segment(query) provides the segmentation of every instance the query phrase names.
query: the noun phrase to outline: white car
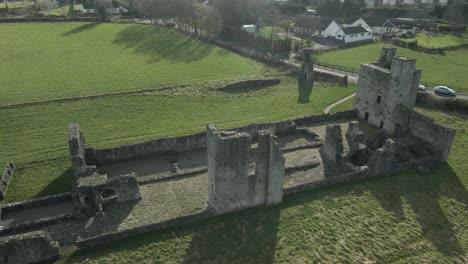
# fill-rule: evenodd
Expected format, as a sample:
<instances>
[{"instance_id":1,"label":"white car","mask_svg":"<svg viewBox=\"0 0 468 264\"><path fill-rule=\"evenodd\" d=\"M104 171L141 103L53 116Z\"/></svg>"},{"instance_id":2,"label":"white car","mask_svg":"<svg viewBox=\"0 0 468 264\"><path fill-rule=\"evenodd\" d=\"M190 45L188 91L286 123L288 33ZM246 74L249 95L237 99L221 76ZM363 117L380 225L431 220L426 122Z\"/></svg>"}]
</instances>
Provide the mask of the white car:
<instances>
[{"instance_id":1,"label":"white car","mask_svg":"<svg viewBox=\"0 0 468 264\"><path fill-rule=\"evenodd\" d=\"M456 97L456 95L457 95L455 91L451 89L446 86L436 86L434 89L434 93L437 95L445 97Z\"/></svg>"},{"instance_id":2,"label":"white car","mask_svg":"<svg viewBox=\"0 0 468 264\"><path fill-rule=\"evenodd\" d=\"M419 84L418 91L424 92L428 91L427 90L426 86L425 86L421 84Z\"/></svg>"}]
</instances>

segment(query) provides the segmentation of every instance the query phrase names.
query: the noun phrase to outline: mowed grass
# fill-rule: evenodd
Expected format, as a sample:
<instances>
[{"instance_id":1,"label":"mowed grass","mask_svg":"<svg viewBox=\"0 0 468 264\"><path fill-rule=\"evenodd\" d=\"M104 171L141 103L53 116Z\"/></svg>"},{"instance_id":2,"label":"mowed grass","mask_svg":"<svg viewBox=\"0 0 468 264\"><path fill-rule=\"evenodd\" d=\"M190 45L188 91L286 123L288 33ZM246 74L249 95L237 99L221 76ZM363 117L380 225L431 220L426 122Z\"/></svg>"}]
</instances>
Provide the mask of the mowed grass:
<instances>
[{"instance_id":1,"label":"mowed grass","mask_svg":"<svg viewBox=\"0 0 468 264\"><path fill-rule=\"evenodd\" d=\"M464 93L468 93L468 76L467 72L468 66L468 50L464 49L446 52L446 55L430 54L411 50L400 47L398 47L397 55L413 57L417 59L417 67L423 70L422 76L422 80L443 85L451 85L457 88L458 92ZM381 43L376 43L332 52L324 53L317 56L317 60L321 62L348 67L358 71L360 63L368 63L377 61L382 47L389 44Z\"/></svg>"},{"instance_id":2,"label":"mowed grass","mask_svg":"<svg viewBox=\"0 0 468 264\"><path fill-rule=\"evenodd\" d=\"M467 263L468 241L468 164L466 160L466 150L468 146L468 117L423 109L421 111L447 126L457 129L457 135L448 164L443 164L428 173L406 172L402 174L360 181L302 193L286 197L281 205L268 208L255 208L221 216L197 223L143 235L84 251L71 253L61 258L57 263L274 263L461 263Z\"/></svg>"},{"instance_id":3,"label":"mowed grass","mask_svg":"<svg viewBox=\"0 0 468 264\"><path fill-rule=\"evenodd\" d=\"M218 47L201 42L196 39L174 31L153 26L130 24L89 23L8 23L0 25L0 94L0 105L31 101L91 95L113 92L127 91L164 86L199 83L221 80L251 78L265 74L268 70L265 66Z\"/></svg>"},{"instance_id":4,"label":"mowed grass","mask_svg":"<svg viewBox=\"0 0 468 264\"><path fill-rule=\"evenodd\" d=\"M67 191L71 189L71 176L67 137L67 126L74 121L79 123L89 146L98 147L112 146L157 138L188 134L204 130L209 121L220 127L226 128L239 126L257 122L275 121L319 113L329 104L353 92L354 88L348 88L316 83L309 104L297 104L297 82L295 78L283 76L281 85L243 93L227 93L212 89L208 86L193 86L171 90L127 96L118 96L64 103L55 103L10 109L0 109L0 123L5 125L0 126L0 144L2 148L0 155L0 162L15 161L18 167L10 186L5 202L12 202Z\"/></svg>"}]
</instances>

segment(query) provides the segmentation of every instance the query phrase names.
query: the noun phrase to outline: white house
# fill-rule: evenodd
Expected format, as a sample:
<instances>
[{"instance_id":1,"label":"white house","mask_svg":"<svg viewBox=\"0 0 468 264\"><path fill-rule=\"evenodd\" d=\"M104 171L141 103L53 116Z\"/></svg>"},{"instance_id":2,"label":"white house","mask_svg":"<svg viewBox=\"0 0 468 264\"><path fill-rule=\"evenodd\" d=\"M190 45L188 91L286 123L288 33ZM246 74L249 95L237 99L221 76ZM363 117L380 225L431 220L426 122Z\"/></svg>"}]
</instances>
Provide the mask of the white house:
<instances>
[{"instance_id":1,"label":"white house","mask_svg":"<svg viewBox=\"0 0 468 264\"><path fill-rule=\"evenodd\" d=\"M372 32L362 26L348 26L350 27L346 27L340 28L337 33L336 31L335 38L336 39L341 40L345 43L349 43L359 41L369 40L372 39Z\"/></svg>"},{"instance_id":2,"label":"white house","mask_svg":"<svg viewBox=\"0 0 468 264\"><path fill-rule=\"evenodd\" d=\"M377 35L381 35L388 32L392 32L396 30L396 26L388 19L384 17L376 16L373 17L359 18L349 26L362 26L367 29L371 31L372 33Z\"/></svg>"},{"instance_id":3,"label":"white house","mask_svg":"<svg viewBox=\"0 0 468 264\"><path fill-rule=\"evenodd\" d=\"M321 31L321 36L326 37L335 37L337 32L341 29L342 25L338 24L337 22L333 20L329 24L325 29Z\"/></svg>"}]
</instances>

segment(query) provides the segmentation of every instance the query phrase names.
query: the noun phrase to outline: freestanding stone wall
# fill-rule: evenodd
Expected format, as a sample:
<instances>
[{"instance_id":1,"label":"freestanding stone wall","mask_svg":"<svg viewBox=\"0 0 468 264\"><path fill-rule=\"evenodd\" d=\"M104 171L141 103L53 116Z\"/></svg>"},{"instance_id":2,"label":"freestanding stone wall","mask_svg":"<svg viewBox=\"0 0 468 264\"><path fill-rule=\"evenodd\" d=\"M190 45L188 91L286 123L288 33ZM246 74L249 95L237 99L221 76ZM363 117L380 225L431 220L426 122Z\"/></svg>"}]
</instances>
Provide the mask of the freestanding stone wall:
<instances>
[{"instance_id":1,"label":"freestanding stone wall","mask_svg":"<svg viewBox=\"0 0 468 264\"><path fill-rule=\"evenodd\" d=\"M414 137L418 138L427 143L433 146L439 155L440 161L447 161L456 132L454 129L447 128L437 123L432 119L416 112L413 112L411 116L410 125L410 132Z\"/></svg>"},{"instance_id":2,"label":"freestanding stone wall","mask_svg":"<svg viewBox=\"0 0 468 264\"><path fill-rule=\"evenodd\" d=\"M96 170L95 166L87 166L85 159L85 149L84 147L85 141L79 126L76 122L69 125L69 130L68 139L70 155L72 166L74 176L77 177L87 176L91 174Z\"/></svg>"},{"instance_id":3,"label":"freestanding stone wall","mask_svg":"<svg viewBox=\"0 0 468 264\"><path fill-rule=\"evenodd\" d=\"M13 175L15 168L15 166L13 162L8 162L5 166L4 172L3 173L0 179L0 201L2 201L5 199L10 181ZM1 213L0 215L1 217Z\"/></svg>"},{"instance_id":4,"label":"freestanding stone wall","mask_svg":"<svg viewBox=\"0 0 468 264\"><path fill-rule=\"evenodd\" d=\"M244 132L224 131L218 131L213 125L208 125L207 130L208 179L209 207L217 213L222 213L259 205L268 205L282 202L283 187L284 167L285 162L278 145L274 140L274 136L269 132L263 131L259 133L258 141L258 147L252 148L252 138L250 134Z\"/></svg>"},{"instance_id":5,"label":"freestanding stone wall","mask_svg":"<svg viewBox=\"0 0 468 264\"><path fill-rule=\"evenodd\" d=\"M13 263L16 264L25 264L49 261L59 257L60 253L60 248L58 242L52 240L48 233L41 231L26 233L0 238L0 263L5 264Z\"/></svg>"},{"instance_id":6,"label":"freestanding stone wall","mask_svg":"<svg viewBox=\"0 0 468 264\"><path fill-rule=\"evenodd\" d=\"M305 103L309 102L309 98L313 88L314 80L314 72L312 56L312 49L307 49L303 49L303 60L300 72L298 78L298 86L299 94L298 103Z\"/></svg>"}]
</instances>

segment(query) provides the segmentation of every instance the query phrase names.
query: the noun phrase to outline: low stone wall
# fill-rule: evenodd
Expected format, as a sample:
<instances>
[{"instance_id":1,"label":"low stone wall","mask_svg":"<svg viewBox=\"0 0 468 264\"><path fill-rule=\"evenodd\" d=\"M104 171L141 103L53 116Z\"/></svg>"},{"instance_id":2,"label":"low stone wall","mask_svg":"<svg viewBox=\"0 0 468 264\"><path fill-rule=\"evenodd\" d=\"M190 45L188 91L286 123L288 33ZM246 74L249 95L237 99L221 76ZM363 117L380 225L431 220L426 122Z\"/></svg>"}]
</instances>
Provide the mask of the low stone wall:
<instances>
[{"instance_id":1,"label":"low stone wall","mask_svg":"<svg viewBox=\"0 0 468 264\"><path fill-rule=\"evenodd\" d=\"M304 117L295 119L293 120L297 126L301 126L315 124L326 122L335 121L342 119L352 118L356 118L358 113L354 110L347 110L329 114L325 114L309 116Z\"/></svg>"},{"instance_id":2,"label":"low stone wall","mask_svg":"<svg viewBox=\"0 0 468 264\"><path fill-rule=\"evenodd\" d=\"M0 238L0 263L4 263L6 264L11 263L20 264L35 263L54 260L60 256L60 248L58 242L52 240L48 233L42 231L30 232L32 233L21 234L3 238Z\"/></svg>"},{"instance_id":3,"label":"low stone wall","mask_svg":"<svg viewBox=\"0 0 468 264\"><path fill-rule=\"evenodd\" d=\"M206 147L206 132L199 133L187 136L170 138L163 138L135 144L121 146L113 148L102 149L86 148L85 153L86 163L99 165L119 161L129 160L143 158L165 153L170 152L183 152L207 148ZM281 133L295 129L294 128L294 124L291 120L272 123L262 123L249 125L232 129L239 132L246 132L250 134L254 137L257 137L260 130L272 130L276 133Z\"/></svg>"},{"instance_id":4,"label":"low stone wall","mask_svg":"<svg viewBox=\"0 0 468 264\"><path fill-rule=\"evenodd\" d=\"M81 249L90 248L103 244L142 234L175 226L184 225L193 222L205 219L209 217L215 215L209 211L204 211L199 213L176 218L171 219L157 223L134 228L122 231L118 231L114 232L86 238L83 239L79 237L76 242L76 246Z\"/></svg>"},{"instance_id":5,"label":"low stone wall","mask_svg":"<svg viewBox=\"0 0 468 264\"><path fill-rule=\"evenodd\" d=\"M0 201L2 201L5 199L10 181L15 169L15 166L13 162L8 162L5 167L4 171L1 177L0 178ZM0 215L1 217L1 213Z\"/></svg>"},{"instance_id":6,"label":"low stone wall","mask_svg":"<svg viewBox=\"0 0 468 264\"><path fill-rule=\"evenodd\" d=\"M451 148L455 135L456 131L453 129L447 128L437 123L432 119L417 112L413 112L411 116L410 122L409 126L411 134L415 137L433 146L439 152L440 156L440 161L446 161L450 152Z\"/></svg>"},{"instance_id":7,"label":"low stone wall","mask_svg":"<svg viewBox=\"0 0 468 264\"><path fill-rule=\"evenodd\" d=\"M329 186L341 183L350 182L350 181L372 177L368 172L368 168L365 166L360 169L361 170L343 174L338 176L325 178L324 180L318 181L310 182L300 185L283 189L284 191L284 195L288 195L308 190L321 188L327 186Z\"/></svg>"},{"instance_id":8,"label":"low stone wall","mask_svg":"<svg viewBox=\"0 0 468 264\"><path fill-rule=\"evenodd\" d=\"M236 90L252 88L253 89L261 87L277 85L282 81L279 79L257 79L255 80L246 80L229 84L222 88L222 90L227 91L236 91Z\"/></svg>"},{"instance_id":9,"label":"low stone wall","mask_svg":"<svg viewBox=\"0 0 468 264\"><path fill-rule=\"evenodd\" d=\"M468 114L468 100L463 98L458 97L454 98L446 98L438 96L428 92L418 92L416 102L418 105L427 106L432 108L434 107L463 113Z\"/></svg>"},{"instance_id":10,"label":"low stone wall","mask_svg":"<svg viewBox=\"0 0 468 264\"><path fill-rule=\"evenodd\" d=\"M3 213L9 213L31 208L56 204L69 201L72 201L72 196L70 192L66 193L55 195L42 197L35 199L24 201L19 202L11 203L1 206L2 212Z\"/></svg>"},{"instance_id":11,"label":"low stone wall","mask_svg":"<svg viewBox=\"0 0 468 264\"><path fill-rule=\"evenodd\" d=\"M81 214L77 212L62 214L57 215L43 218L16 224L11 225L4 229L0 230L0 236L15 234L38 229L43 227L68 221L75 219L81 216Z\"/></svg>"},{"instance_id":12,"label":"low stone wall","mask_svg":"<svg viewBox=\"0 0 468 264\"><path fill-rule=\"evenodd\" d=\"M199 133L187 136L179 137L157 139L145 142L111 148L102 149L86 148L85 153L86 163L98 165L120 161L144 158L168 152L184 152L193 150L206 148L206 132Z\"/></svg>"}]
</instances>

